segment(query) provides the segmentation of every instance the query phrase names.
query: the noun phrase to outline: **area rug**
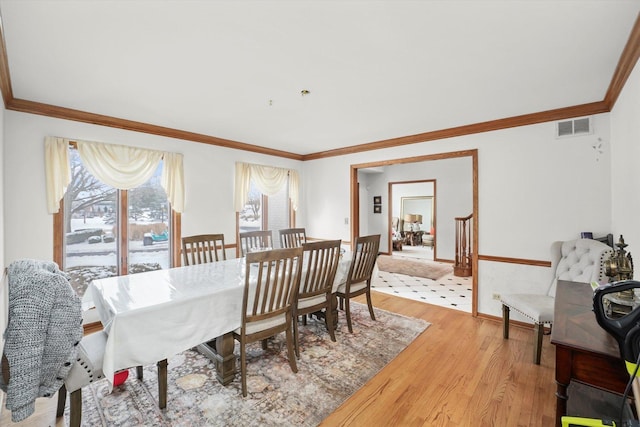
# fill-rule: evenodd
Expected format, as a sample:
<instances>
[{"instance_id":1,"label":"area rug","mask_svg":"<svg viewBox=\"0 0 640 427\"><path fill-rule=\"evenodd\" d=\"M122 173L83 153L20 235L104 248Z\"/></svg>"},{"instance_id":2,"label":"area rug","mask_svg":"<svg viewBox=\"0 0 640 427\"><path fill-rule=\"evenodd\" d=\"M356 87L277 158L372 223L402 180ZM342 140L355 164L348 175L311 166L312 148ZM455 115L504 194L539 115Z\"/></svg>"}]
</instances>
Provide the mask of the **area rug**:
<instances>
[{"instance_id":1,"label":"area rug","mask_svg":"<svg viewBox=\"0 0 640 427\"><path fill-rule=\"evenodd\" d=\"M306 326L300 323L301 355L297 362L298 374L293 373L288 363L284 333L269 341L267 350L263 351L260 342L248 346L248 396L243 399L239 372L231 384L223 386L216 380L214 363L196 351L189 350L169 359L167 409L158 409L157 371L155 365L144 366L144 378L140 382L135 375L135 369L131 369L128 379L110 393L105 379L83 388L82 426L316 426L378 372L429 326L429 322L402 316L375 308L376 321L371 320L366 305L352 302L353 335L348 332L343 312L339 312L339 321L335 344L331 340L322 321L309 319ZM67 426L69 419L69 407L68 402L65 414ZM236 356L240 348L236 345Z\"/></svg>"},{"instance_id":2,"label":"area rug","mask_svg":"<svg viewBox=\"0 0 640 427\"><path fill-rule=\"evenodd\" d=\"M396 258L386 255L380 255L377 259L378 270L394 273L404 274L404 275L420 277L437 280L444 276L453 272L453 268L451 264L440 263L421 260L413 260Z\"/></svg>"}]
</instances>

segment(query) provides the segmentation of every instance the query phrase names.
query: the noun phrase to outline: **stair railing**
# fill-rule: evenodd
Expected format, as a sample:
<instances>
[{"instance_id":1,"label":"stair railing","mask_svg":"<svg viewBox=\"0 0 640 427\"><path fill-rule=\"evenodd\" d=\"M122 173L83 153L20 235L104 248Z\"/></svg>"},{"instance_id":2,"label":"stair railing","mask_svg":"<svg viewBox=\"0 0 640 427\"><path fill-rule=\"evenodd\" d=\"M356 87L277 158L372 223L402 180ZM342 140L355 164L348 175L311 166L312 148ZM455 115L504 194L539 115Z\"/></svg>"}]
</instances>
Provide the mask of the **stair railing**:
<instances>
[{"instance_id":1,"label":"stair railing","mask_svg":"<svg viewBox=\"0 0 640 427\"><path fill-rule=\"evenodd\" d=\"M471 214L466 217L455 217L456 231L454 275L460 277L467 277L472 275L471 250L471 221L474 214Z\"/></svg>"}]
</instances>

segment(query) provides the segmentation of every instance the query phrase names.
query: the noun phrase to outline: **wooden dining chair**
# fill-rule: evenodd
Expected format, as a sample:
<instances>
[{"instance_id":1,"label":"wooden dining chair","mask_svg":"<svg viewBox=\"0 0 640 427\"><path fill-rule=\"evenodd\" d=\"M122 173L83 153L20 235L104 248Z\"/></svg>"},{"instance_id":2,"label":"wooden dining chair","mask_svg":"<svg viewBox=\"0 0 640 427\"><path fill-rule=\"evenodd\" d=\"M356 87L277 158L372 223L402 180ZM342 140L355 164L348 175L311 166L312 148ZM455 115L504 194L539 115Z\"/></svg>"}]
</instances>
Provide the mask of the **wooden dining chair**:
<instances>
[{"instance_id":1,"label":"wooden dining chair","mask_svg":"<svg viewBox=\"0 0 640 427\"><path fill-rule=\"evenodd\" d=\"M242 257L248 254L252 249L261 248L263 249L268 248L273 248L273 234L271 230L260 230L256 231L245 232L239 233L240 245L240 253Z\"/></svg>"},{"instance_id":2,"label":"wooden dining chair","mask_svg":"<svg viewBox=\"0 0 640 427\"><path fill-rule=\"evenodd\" d=\"M214 262L222 260L226 260L226 256L224 238L224 234L204 234L182 237L182 246L184 265L186 266L198 264Z\"/></svg>"},{"instance_id":3,"label":"wooden dining chair","mask_svg":"<svg viewBox=\"0 0 640 427\"><path fill-rule=\"evenodd\" d=\"M291 228L279 230L279 232L281 247L284 248L299 247L306 243L306 233L305 228Z\"/></svg>"},{"instance_id":4,"label":"wooden dining chair","mask_svg":"<svg viewBox=\"0 0 640 427\"><path fill-rule=\"evenodd\" d=\"M233 331L233 337L240 342L240 351L242 386L242 393L245 398L247 394L246 344L261 340L263 348L266 349L266 339L282 332L286 333L289 364L293 372L297 374L296 356L295 358L292 318L293 307L297 298L303 261L303 248L288 248L257 252L250 252L246 256L245 279L241 327Z\"/></svg>"},{"instance_id":5,"label":"wooden dining chair","mask_svg":"<svg viewBox=\"0 0 640 427\"><path fill-rule=\"evenodd\" d=\"M372 275L378 253L380 239L380 235L371 235L355 238L355 248L352 255L352 260L347 277L346 282L338 287L336 294L340 301L340 309L344 308L349 332L353 333L350 311L350 299L361 294L366 294L367 303L371 319L375 321L375 317L371 300L370 288Z\"/></svg>"},{"instance_id":6,"label":"wooden dining chair","mask_svg":"<svg viewBox=\"0 0 640 427\"><path fill-rule=\"evenodd\" d=\"M324 310L323 318L332 341L336 341L334 330L334 322L332 310L332 289L340 258L341 240L310 242L303 245L305 266L301 280L297 302L294 307L293 317L294 321L294 336L296 356L300 357L299 346L298 317Z\"/></svg>"}]
</instances>

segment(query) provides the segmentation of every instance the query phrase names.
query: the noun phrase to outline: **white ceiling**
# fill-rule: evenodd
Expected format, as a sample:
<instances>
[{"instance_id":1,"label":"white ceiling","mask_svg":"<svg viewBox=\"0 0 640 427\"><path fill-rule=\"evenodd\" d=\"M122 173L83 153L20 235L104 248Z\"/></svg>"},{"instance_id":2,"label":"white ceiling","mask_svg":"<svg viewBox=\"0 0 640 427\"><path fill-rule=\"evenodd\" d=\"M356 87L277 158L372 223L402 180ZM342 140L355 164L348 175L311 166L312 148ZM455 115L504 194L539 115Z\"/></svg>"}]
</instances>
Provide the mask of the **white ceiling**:
<instances>
[{"instance_id":1,"label":"white ceiling","mask_svg":"<svg viewBox=\"0 0 640 427\"><path fill-rule=\"evenodd\" d=\"M573 0L359 1L242 1L196 1L0 0L13 97L188 131L305 155L332 149L603 100L621 54L640 9L640 0Z\"/></svg>"}]
</instances>

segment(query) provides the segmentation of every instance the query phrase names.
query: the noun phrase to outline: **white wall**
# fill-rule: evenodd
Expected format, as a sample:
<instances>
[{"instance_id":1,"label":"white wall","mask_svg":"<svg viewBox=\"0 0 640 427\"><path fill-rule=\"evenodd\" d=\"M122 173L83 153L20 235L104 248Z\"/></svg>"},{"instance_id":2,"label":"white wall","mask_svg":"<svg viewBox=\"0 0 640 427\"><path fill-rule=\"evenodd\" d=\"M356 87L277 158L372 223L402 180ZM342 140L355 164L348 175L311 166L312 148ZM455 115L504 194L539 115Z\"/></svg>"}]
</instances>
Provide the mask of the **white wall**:
<instances>
[{"instance_id":1,"label":"white wall","mask_svg":"<svg viewBox=\"0 0 640 427\"><path fill-rule=\"evenodd\" d=\"M612 183L611 191L613 195L612 207L613 229L616 243L621 233L624 237L628 246L627 250L635 257L634 279L640 277L638 260L640 260L640 94L640 67L636 64L634 69L617 101L615 106L611 113L612 165Z\"/></svg>"},{"instance_id":2,"label":"white wall","mask_svg":"<svg viewBox=\"0 0 640 427\"><path fill-rule=\"evenodd\" d=\"M109 143L125 144L146 148L183 153L186 191L185 210L182 216L182 234L186 235L209 232L225 234L227 244L235 242L235 217L233 205L235 162L239 161L299 169L302 176L301 163L297 161L151 135L16 112L8 111L5 118L4 163L5 179L8 185L4 186L5 220L5 235L3 241L7 243L4 258L6 263L21 258L53 259L53 216L47 213L45 200L44 139L47 135ZM304 202L299 209L298 225L304 226Z\"/></svg>"},{"instance_id":3,"label":"white wall","mask_svg":"<svg viewBox=\"0 0 640 427\"><path fill-rule=\"evenodd\" d=\"M553 241L578 238L581 231L592 231L596 236L612 231L610 190L611 186L609 113L594 116L594 135L555 139L555 122L551 122L392 148L304 162L304 186L314 196L306 201L306 212L315 212L306 219L308 234L318 236L340 233L339 238L349 239L349 227L342 225L343 218L349 216L349 179L350 165L370 162L478 148L479 255L540 260L549 260L549 247ZM482 313L500 316L500 304L491 298L493 294L520 291L544 292L548 285L549 268L481 260L478 270L478 311ZM601 141L604 153L597 153L592 146Z\"/></svg>"}]
</instances>

